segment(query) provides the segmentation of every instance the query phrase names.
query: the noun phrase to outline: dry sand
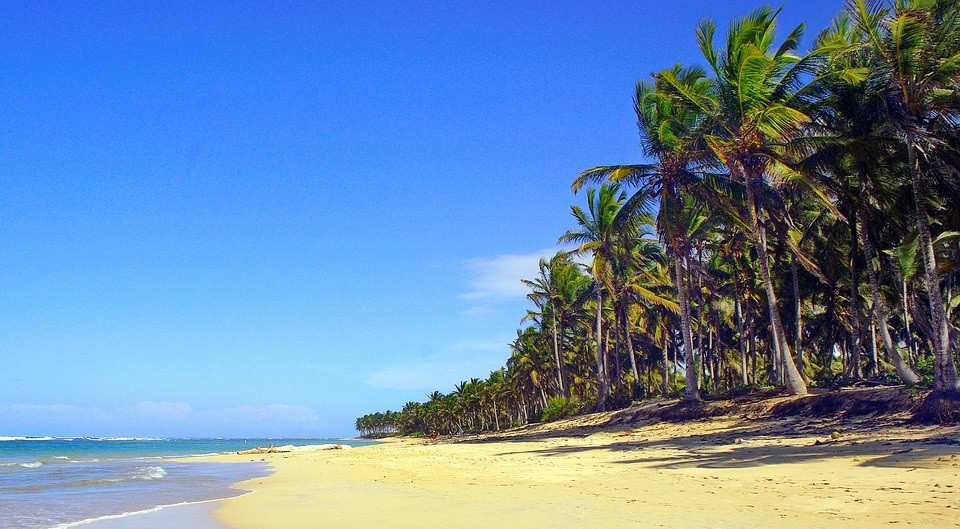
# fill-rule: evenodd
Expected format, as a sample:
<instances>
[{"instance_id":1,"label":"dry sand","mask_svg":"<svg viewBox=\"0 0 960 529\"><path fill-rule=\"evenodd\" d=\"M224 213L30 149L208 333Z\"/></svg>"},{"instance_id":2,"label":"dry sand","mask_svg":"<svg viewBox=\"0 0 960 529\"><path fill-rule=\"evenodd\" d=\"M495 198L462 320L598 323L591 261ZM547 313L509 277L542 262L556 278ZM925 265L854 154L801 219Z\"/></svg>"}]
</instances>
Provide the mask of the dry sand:
<instances>
[{"instance_id":1,"label":"dry sand","mask_svg":"<svg viewBox=\"0 0 960 529\"><path fill-rule=\"evenodd\" d=\"M277 470L274 475L240 485L258 493L224 502L216 514L221 521L237 529L353 528L382 529L585 527L590 528L660 527L711 528L793 528L960 527L960 427L920 427L886 424L870 417L854 422L803 420L751 420L729 416L681 423L652 422L601 428L529 429L497 440L471 439L434 443L407 439L352 450L260 455ZM252 456L225 456L229 461L250 460Z\"/></svg>"}]
</instances>

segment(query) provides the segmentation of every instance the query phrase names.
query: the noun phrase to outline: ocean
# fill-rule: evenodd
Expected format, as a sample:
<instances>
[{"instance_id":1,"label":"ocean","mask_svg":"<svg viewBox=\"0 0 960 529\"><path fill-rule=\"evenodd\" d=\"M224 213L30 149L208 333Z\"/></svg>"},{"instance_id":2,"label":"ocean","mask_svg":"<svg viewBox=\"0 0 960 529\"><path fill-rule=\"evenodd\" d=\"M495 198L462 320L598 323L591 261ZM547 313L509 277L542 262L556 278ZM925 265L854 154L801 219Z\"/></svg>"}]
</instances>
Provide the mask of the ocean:
<instances>
[{"instance_id":1,"label":"ocean","mask_svg":"<svg viewBox=\"0 0 960 529\"><path fill-rule=\"evenodd\" d=\"M357 446L370 443L365 441L320 439L180 439L21 437L0 437L0 529L65 529L94 521L121 518L156 511L168 506L188 505L235 497L250 492L234 488L237 482L269 475L269 468L264 462L231 463L190 462L188 457L233 452L270 444L299 446L335 443Z\"/></svg>"}]
</instances>

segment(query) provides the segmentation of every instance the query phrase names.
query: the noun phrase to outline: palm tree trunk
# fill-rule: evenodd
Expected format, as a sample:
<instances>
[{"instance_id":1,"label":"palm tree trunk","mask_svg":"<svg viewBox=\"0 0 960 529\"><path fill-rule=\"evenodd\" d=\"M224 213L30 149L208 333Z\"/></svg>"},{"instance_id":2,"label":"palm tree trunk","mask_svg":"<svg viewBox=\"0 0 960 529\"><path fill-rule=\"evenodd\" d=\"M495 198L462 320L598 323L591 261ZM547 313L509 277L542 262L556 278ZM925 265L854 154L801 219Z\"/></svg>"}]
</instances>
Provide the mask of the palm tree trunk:
<instances>
[{"instance_id":1,"label":"palm tree trunk","mask_svg":"<svg viewBox=\"0 0 960 529\"><path fill-rule=\"evenodd\" d=\"M865 228L858 231L865 259L872 300L871 305L874 323L879 332L885 349L895 368L898 377L906 384L915 384L919 382L919 377L904 361L897 350L892 340L889 332L883 298L881 297L878 273L874 270L873 263L875 255L872 243L867 236ZM909 335L909 322L907 330ZM861 219L866 218L861 214Z\"/></svg>"},{"instance_id":2,"label":"palm tree trunk","mask_svg":"<svg viewBox=\"0 0 960 529\"><path fill-rule=\"evenodd\" d=\"M564 396L569 396L566 390L564 382L564 375L559 346L557 323L555 311L551 311L553 336L553 344L557 369L557 380L560 394Z\"/></svg>"},{"instance_id":3,"label":"palm tree trunk","mask_svg":"<svg viewBox=\"0 0 960 529\"><path fill-rule=\"evenodd\" d=\"M802 313L802 305L801 301L798 277L797 258L791 255L791 264L794 316L795 320L794 349L797 355L797 368L802 374L804 369L804 359L802 347L803 324Z\"/></svg>"},{"instance_id":4,"label":"palm tree trunk","mask_svg":"<svg viewBox=\"0 0 960 529\"><path fill-rule=\"evenodd\" d=\"M754 232L767 302L769 315L775 344L779 344L779 352L786 384L789 392L794 395L803 395L807 393L807 387L795 365L784 332L770 271L767 250L766 230L762 217L762 210L758 208L753 188L753 182L749 171L744 171L746 192L750 214L750 221Z\"/></svg>"},{"instance_id":5,"label":"palm tree trunk","mask_svg":"<svg viewBox=\"0 0 960 529\"><path fill-rule=\"evenodd\" d=\"M734 267L733 272L734 285L735 295L734 299L738 337L738 343L740 355L741 371L741 382L744 386L748 385L747 366L746 339L744 329L743 313L741 301L740 282L736 267Z\"/></svg>"},{"instance_id":6,"label":"palm tree trunk","mask_svg":"<svg viewBox=\"0 0 960 529\"><path fill-rule=\"evenodd\" d=\"M907 145L909 168L914 191L913 198L916 211L919 236L919 244L923 256L924 268L924 285L926 289L931 310L931 322L935 357L934 386L935 390L960 390L960 380L952 357L949 330L940 292L939 278L936 269L936 259L931 237L925 202L927 194L926 185L920 169L916 146L912 138L907 138Z\"/></svg>"},{"instance_id":7,"label":"palm tree trunk","mask_svg":"<svg viewBox=\"0 0 960 529\"><path fill-rule=\"evenodd\" d=\"M902 305L904 318L906 339L906 343L911 362L916 362L916 352L911 330L910 319L910 314L908 306L908 283L905 277L902 281Z\"/></svg>"},{"instance_id":8,"label":"palm tree trunk","mask_svg":"<svg viewBox=\"0 0 960 529\"><path fill-rule=\"evenodd\" d=\"M703 343L703 331L706 326L704 319L705 312L703 308L702 295L702 279L699 274L691 273L691 269L690 262L692 255L687 259L688 293L688 301L691 305L691 316L692 312L693 295L696 294L698 326L696 338L696 345L695 354L697 369L696 375L697 389L702 389L701 383L705 377L706 366L709 359ZM702 259L698 257L695 261L693 270L699 272L702 268ZM696 284L694 284L694 277L696 277Z\"/></svg>"},{"instance_id":9,"label":"palm tree trunk","mask_svg":"<svg viewBox=\"0 0 960 529\"><path fill-rule=\"evenodd\" d=\"M630 330L629 312L625 305L625 302L621 302L624 306L621 307L621 316L623 324L624 342L626 347L626 351L629 357L632 370L634 375L635 383L640 383L640 375L635 357L633 346L630 334Z\"/></svg>"},{"instance_id":10,"label":"palm tree trunk","mask_svg":"<svg viewBox=\"0 0 960 529\"><path fill-rule=\"evenodd\" d=\"M607 385L603 344L602 323L602 309L603 305L602 286L598 283L597 287L596 312L596 354L598 385L598 399L596 407L597 411L603 411L605 408L605 398L607 395Z\"/></svg>"},{"instance_id":11,"label":"palm tree trunk","mask_svg":"<svg viewBox=\"0 0 960 529\"><path fill-rule=\"evenodd\" d=\"M663 398L667 398L669 391L669 370L668 347L668 342L666 334L666 330L664 332L662 350L663 371L662 374L663 377L662 382L662 394Z\"/></svg>"},{"instance_id":12,"label":"palm tree trunk","mask_svg":"<svg viewBox=\"0 0 960 529\"><path fill-rule=\"evenodd\" d=\"M675 281L679 303L681 308L681 320L682 340L684 356L686 381L683 400L694 401L700 400L696 363L692 346L691 311L686 279L686 275L679 250L675 244L674 251Z\"/></svg>"},{"instance_id":13,"label":"palm tree trunk","mask_svg":"<svg viewBox=\"0 0 960 529\"><path fill-rule=\"evenodd\" d=\"M850 367L849 374L855 380L861 378L861 369L860 364L862 345L862 322L860 316L860 301L859 284L860 280L859 265L857 260L858 248L858 238L856 233L857 219L856 211L852 211L850 215L851 243L849 258L849 264L851 271L850 298L850 310L851 344Z\"/></svg>"}]
</instances>

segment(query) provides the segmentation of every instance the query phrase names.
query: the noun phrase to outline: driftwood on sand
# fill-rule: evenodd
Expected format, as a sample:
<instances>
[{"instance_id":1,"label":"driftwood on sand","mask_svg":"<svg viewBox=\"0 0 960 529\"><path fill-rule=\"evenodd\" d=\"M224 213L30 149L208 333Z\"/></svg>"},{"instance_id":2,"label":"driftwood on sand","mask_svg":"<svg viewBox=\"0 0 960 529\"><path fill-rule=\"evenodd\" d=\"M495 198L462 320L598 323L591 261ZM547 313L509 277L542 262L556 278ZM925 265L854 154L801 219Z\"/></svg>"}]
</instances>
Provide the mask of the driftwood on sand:
<instances>
[{"instance_id":1,"label":"driftwood on sand","mask_svg":"<svg viewBox=\"0 0 960 529\"><path fill-rule=\"evenodd\" d=\"M297 451L326 450L338 450L350 448L350 445L330 444L299 446L287 445L276 447L271 443L268 447L258 447L251 449L236 452L239 455L266 454L279 453L287 453Z\"/></svg>"}]
</instances>

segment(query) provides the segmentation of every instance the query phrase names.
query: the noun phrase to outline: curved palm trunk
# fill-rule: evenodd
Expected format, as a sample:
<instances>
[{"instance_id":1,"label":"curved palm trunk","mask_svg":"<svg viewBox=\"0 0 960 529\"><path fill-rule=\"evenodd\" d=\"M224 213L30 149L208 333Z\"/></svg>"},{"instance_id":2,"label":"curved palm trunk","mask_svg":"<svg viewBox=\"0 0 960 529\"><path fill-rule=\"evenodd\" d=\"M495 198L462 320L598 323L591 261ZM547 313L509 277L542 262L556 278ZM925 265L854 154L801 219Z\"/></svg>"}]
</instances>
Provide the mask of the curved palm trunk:
<instances>
[{"instance_id":1,"label":"curved palm trunk","mask_svg":"<svg viewBox=\"0 0 960 529\"><path fill-rule=\"evenodd\" d=\"M679 302L681 309L681 315L682 339L684 355L686 383L684 393L684 400L696 401L700 400L698 377L698 371L692 346L691 311L688 288L685 279L685 273L680 254L679 249L674 246L675 283Z\"/></svg>"},{"instance_id":2,"label":"curved palm trunk","mask_svg":"<svg viewBox=\"0 0 960 529\"><path fill-rule=\"evenodd\" d=\"M564 373L562 365L559 343L556 315L553 310L552 313L553 346L554 346L555 359L557 367L557 379L560 395L569 396L564 383Z\"/></svg>"},{"instance_id":3,"label":"curved palm trunk","mask_svg":"<svg viewBox=\"0 0 960 529\"><path fill-rule=\"evenodd\" d=\"M749 171L744 171L747 200L750 212L749 219L754 233L768 307L769 315L775 344L779 350L780 362L787 387L790 393L794 395L803 395L807 393L807 388L793 360L783 327L770 272L767 251L767 243L765 226L761 218L762 212L757 206L756 198L753 189L753 181Z\"/></svg>"},{"instance_id":4,"label":"curved palm trunk","mask_svg":"<svg viewBox=\"0 0 960 529\"><path fill-rule=\"evenodd\" d=\"M639 385L640 379L640 375L634 352L634 350L631 338L631 327L629 319L629 312L625 302L621 302L623 306L620 308L626 351L630 359L631 368L634 376L634 383Z\"/></svg>"},{"instance_id":5,"label":"curved palm trunk","mask_svg":"<svg viewBox=\"0 0 960 529\"><path fill-rule=\"evenodd\" d=\"M916 211L919 236L919 245L923 254L924 268L924 285L927 291L931 314L932 333L935 356L934 389L939 390L960 390L960 382L952 356L949 328L941 298L939 280L936 268L936 260L924 201L927 194L926 184L920 170L916 146L911 138L907 138L907 145L909 168L914 191L914 204Z\"/></svg>"},{"instance_id":6,"label":"curved palm trunk","mask_svg":"<svg viewBox=\"0 0 960 529\"><path fill-rule=\"evenodd\" d=\"M859 229L859 235L864 255L871 290L872 302L872 313L875 326L879 330L883 344L889 356L895 367L896 373L903 382L909 384L917 384L921 379L903 360L892 341L889 331L886 318L886 311L883 300L880 294L880 288L878 275L872 265L875 255L872 244L866 234L866 229ZM861 219L866 218L861 213Z\"/></svg>"}]
</instances>

